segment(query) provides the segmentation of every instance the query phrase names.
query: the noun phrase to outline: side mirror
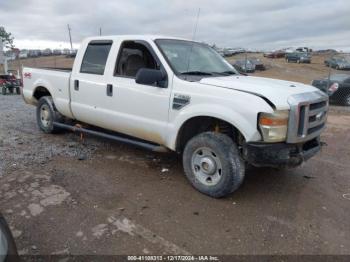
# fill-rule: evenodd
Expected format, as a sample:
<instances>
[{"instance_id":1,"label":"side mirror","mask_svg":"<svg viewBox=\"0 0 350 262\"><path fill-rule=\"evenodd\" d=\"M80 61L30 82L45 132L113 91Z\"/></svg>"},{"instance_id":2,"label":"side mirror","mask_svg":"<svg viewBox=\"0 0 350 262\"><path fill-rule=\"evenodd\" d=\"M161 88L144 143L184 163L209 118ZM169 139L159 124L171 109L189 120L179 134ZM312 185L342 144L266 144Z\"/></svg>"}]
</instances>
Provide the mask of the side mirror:
<instances>
[{"instance_id":1,"label":"side mirror","mask_svg":"<svg viewBox=\"0 0 350 262\"><path fill-rule=\"evenodd\" d=\"M165 74L160 70L144 68L140 68L142 69L139 69L136 75L136 83L141 84L148 85L152 85L157 84L157 86L161 87L165 87L163 82L165 82L166 78Z\"/></svg>"}]
</instances>

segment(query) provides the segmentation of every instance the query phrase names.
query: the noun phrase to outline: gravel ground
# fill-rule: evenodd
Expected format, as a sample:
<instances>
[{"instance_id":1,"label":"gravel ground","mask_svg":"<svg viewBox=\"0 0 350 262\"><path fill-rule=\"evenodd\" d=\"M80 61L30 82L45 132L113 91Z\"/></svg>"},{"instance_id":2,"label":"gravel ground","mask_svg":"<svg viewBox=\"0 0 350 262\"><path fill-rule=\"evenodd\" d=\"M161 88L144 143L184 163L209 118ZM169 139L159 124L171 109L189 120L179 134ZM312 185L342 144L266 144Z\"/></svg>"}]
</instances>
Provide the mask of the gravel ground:
<instances>
[{"instance_id":1,"label":"gravel ground","mask_svg":"<svg viewBox=\"0 0 350 262\"><path fill-rule=\"evenodd\" d=\"M91 137L84 137L82 141L78 135L69 133L54 135L44 134L37 129L35 118L35 108L24 104L20 96L0 96L0 209L7 219L11 227L21 254L242 254L350 254L350 153L349 142L350 114L342 114L340 109L332 111L328 119L328 127L321 138L328 144L322 152L298 169L279 171L268 169L249 169L243 186L234 195L218 200L207 197L193 190L185 178L179 157L174 154L157 154L126 145Z\"/></svg>"}]
</instances>

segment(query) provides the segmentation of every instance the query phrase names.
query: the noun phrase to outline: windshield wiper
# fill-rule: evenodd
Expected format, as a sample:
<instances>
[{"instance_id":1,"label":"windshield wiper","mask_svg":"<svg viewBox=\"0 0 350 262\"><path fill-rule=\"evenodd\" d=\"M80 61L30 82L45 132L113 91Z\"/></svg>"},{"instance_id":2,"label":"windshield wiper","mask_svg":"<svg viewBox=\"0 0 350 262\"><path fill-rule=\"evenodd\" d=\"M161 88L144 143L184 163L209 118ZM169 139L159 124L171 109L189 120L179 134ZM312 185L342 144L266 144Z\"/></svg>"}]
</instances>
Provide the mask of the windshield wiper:
<instances>
[{"instance_id":1,"label":"windshield wiper","mask_svg":"<svg viewBox=\"0 0 350 262\"><path fill-rule=\"evenodd\" d=\"M225 71L223 72L212 72L212 74L225 75L232 75L237 74L233 71Z\"/></svg>"},{"instance_id":2,"label":"windshield wiper","mask_svg":"<svg viewBox=\"0 0 350 262\"><path fill-rule=\"evenodd\" d=\"M181 75L213 75L212 73L200 71L190 71L186 72L182 72Z\"/></svg>"}]
</instances>

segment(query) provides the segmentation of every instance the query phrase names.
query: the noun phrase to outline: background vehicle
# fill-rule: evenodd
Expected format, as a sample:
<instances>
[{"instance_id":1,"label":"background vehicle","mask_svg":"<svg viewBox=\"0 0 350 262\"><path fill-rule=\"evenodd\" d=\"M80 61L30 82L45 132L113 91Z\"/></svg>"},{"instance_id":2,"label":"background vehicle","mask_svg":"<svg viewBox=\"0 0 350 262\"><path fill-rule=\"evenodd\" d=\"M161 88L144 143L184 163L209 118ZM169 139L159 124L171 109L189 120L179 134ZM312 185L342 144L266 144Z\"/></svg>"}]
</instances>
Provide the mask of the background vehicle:
<instances>
[{"instance_id":1,"label":"background vehicle","mask_svg":"<svg viewBox=\"0 0 350 262\"><path fill-rule=\"evenodd\" d=\"M245 60L237 60L233 65L239 72L250 73L256 72L255 71L255 65L252 61L248 59L247 60L243 59Z\"/></svg>"},{"instance_id":2,"label":"background vehicle","mask_svg":"<svg viewBox=\"0 0 350 262\"><path fill-rule=\"evenodd\" d=\"M62 50L62 55L66 55L70 54L70 49L66 48Z\"/></svg>"},{"instance_id":3,"label":"background vehicle","mask_svg":"<svg viewBox=\"0 0 350 262\"><path fill-rule=\"evenodd\" d=\"M45 49L42 51L42 55L45 56L51 56L52 54L52 53L51 49L47 48L48 49Z\"/></svg>"},{"instance_id":4,"label":"background vehicle","mask_svg":"<svg viewBox=\"0 0 350 262\"><path fill-rule=\"evenodd\" d=\"M338 70L346 70L350 69L350 59L347 57L340 57L337 56L327 59L324 61L325 65Z\"/></svg>"},{"instance_id":5,"label":"background vehicle","mask_svg":"<svg viewBox=\"0 0 350 262\"><path fill-rule=\"evenodd\" d=\"M286 53L285 51L281 50L276 50L278 51L264 53L263 56L269 58L281 58L285 57Z\"/></svg>"},{"instance_id":6,"label":"background vehicle","mask_svg":"<svg viewBox=\"0 0 350 262\"><path fill-rule=\"evenodd\" d=\"M19 58L22 59L28 58L28 50L21 50L19 54Z\"/></svg>"},{"instance_id":7,"label":"background vehicle","mask_svg":"<svg viewBox=\"0 0 350 262\"><path fill-rule=\"evenodd\" d=\"M59 49L54 49L53 51L53 55L62 55L62 51Z\"/></svg>"},{"instance_id":8,"label":"background vehicle","mask_svg":"<svg viewBox=\"0 0 350 262\"><path fill-rule=\"evenodd\" d=\"M301 52L295 52L293 53L287 53L285 57L287 62L307 63L311 63L311 58L310 54Z\"/></svg>"},{"instance_id":9,"label":"background vehicle","mask_svg":"<svg viewBox=\"0 0 350 262\"><path fill-rule=\"evenodd\" d=\"M312 85L327 93L330 97L330 101L348 106L350 106L350 74L332 74L328 80L328 78L319 80L314 80L312 81Z\"/></svg>"},{"instance_id":10,"label":"background vehicle","mask_svg":"<svg viewBox=\"0 0 350 262\"><path fill-rule=\"evenodd\" d=\"M15 90L17 94L20 94L20 80L18 79L13 75L0 75L0 84L2 95L6 95L8 90L10 94L11 93L14 93Z\"/></svg>"},{"instance_id":11,"label":"background vehicle","mask_svg":"<svg viewBox=\"0 0 350 262\"><path fill-rule=\"evenodd\" d=\"M260 70L262 71L266 69L265 65L263 63L259 58L258 58L253 57L249 58L249 61L253 64L255 65L255 70Z\"/></svg>"},{"instance_id":12,"label":"background vehicle","mask_svg":"<svg viewBox=\"0 0 350 262\"><path fill-rule=\"evenodd\" d=\"M15 262L20 261L19 258L15 242L10 229L5 219L1 213L0 214L0 262Z\"/></svg>"},{"instance_id":13,"label":"background vehicle","mask_svg":"<svg viewBox=\"0 0 350 262\"><path fill-rule=\"evenodd\" d=\"M69 50L68 54L65 56L68 58L75 58L77 54L77 50L75 49L71 49L73 50Z\"/></svg>"},{"instance_id":14,"label":"background vehicle","mask_svg":"<svg viewBox=\"0 0 350 262\"><path fill-rule=\"evenodd\" d=\"M175 38L137 35L129 36L95 37L84 40L76 56L72 70L27 68L23 67L23 97L26 102L36 106L37 123L42 132L51 133L64 129L93 134L143 147L160 152L171 150L182 154L184 171L191 185L201 192L213 197L223 197L237 190L243 181L245 173L245 165L250 164L259 167L296 167L317 153L321 149L320 134L324 130L328 106L328 96L316 88L299 83L240 75L231 65L208 45ZM71 120L89 125L84 128L70 124Z\"/></svg>"},{"instance_id":15,"label":"background vehicle","mask_svg":"<svg viewBox=\"0 0 350 262\"><path fill-rule=\"evenodd\" d=\"M39 51L41 50L29 50L28 53L28 57L33 57L31 58L38 57L39 57L41 52Z\"/></svg>"}]
</instances>

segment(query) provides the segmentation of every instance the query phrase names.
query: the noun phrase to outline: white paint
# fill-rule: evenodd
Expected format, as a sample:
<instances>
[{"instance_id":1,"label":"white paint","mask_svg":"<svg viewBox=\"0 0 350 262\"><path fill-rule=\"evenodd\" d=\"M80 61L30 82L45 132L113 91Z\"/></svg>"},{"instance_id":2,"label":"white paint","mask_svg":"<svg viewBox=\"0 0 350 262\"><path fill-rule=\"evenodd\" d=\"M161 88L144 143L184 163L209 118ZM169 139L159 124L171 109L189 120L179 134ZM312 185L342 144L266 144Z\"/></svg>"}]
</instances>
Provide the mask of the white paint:
<instances>
[{"instance_id":1,"label":"white paint","mask_svg":"<svg viewBox=\"0 0 350 262\"><path fill-rule=\"evenodd\" d=\"M322 98L322 92L314 87L300 83L257 77L237 75L221 77L208 77L196 82L185 81L174 73L154 41L163 37L146 35L126 36L90 37L83 41L75 59L72 72L31 68L25 67L22 74L31 75L24 78L23 96L26 102L35 105L36 103L33 93L38 86L43 86L48 89L52 96L57 110L64 116L104 128L163 145L175 151L178 132L184 123L191 118L199 116L215 117L230 123L239 130L247 141L261 141L261 136L257 126L257 117L260 112L272 113L274 109L259 96L265 97L273 103L278 110L290 110L288 99L291 95L314 92L315 96ZM168 77L168 88L161 88L147 85L137 84L134 79L114 76L115 63L122 41L135 39L142 40L148 43L164 67ZM107 39L113 41L103 75L80 73L80 67L87 47L90 41ZM172 110L171 103L176 95L190 97L190 103L180 110ZM112 84L116 87L114 96L109 97L100 89L105 89L107 84ZM79 79L79 93L73 89L75 79ZM132 97L133 106L129 105ZM122 157L121 161L128 161Z\"/></svg>"}]
</instances>

